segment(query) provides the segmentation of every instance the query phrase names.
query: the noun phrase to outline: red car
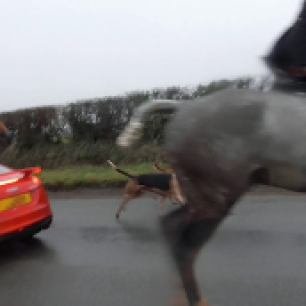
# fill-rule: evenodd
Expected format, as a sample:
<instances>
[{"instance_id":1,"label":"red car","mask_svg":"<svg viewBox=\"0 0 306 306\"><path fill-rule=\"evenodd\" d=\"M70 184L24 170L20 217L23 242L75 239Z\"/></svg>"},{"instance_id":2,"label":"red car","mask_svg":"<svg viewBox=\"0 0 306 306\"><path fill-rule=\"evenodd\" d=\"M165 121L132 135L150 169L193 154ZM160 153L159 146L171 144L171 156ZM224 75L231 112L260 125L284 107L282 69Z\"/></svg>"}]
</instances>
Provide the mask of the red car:
<instances>
[{"instance_id":1,"label":"red car","mask_svg":"<svg viewBox=\"0 0 306 306\"><path fill-rule=\"evenodd\" d=\"M41 173L42 169L38 167L32 168L14 170L0 164L0 241L6 240L10 238L26 238L31 237L40 231L49 227L52 221L52 213L47 193L41 181L37 175Z\"/></svg>"}]
</instances>

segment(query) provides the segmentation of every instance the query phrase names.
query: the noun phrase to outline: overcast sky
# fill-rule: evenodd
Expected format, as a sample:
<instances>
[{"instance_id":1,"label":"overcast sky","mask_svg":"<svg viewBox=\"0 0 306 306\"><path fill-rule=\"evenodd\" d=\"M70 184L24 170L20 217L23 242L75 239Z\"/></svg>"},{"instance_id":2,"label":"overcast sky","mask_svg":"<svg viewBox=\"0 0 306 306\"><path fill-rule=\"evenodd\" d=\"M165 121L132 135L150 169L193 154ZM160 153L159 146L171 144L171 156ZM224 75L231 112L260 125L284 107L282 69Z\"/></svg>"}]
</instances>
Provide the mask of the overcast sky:
<instances>
[{"instance_id":1,"label":"overcast sky","mask_svg":"<svg viewBox=\"0 0 306 306\"><path fill-rule=\"evenodd\" d=\"M272 42L294 19L300 8L301 0L150 0L20 0L0 0L0 7L0 111L36 105L59 104L80 99L122 94L130 91L175 85L191 86L207 82L214 79L263 74L265 69L259 58L266 53Z\"/></svg>"}]
</instances>

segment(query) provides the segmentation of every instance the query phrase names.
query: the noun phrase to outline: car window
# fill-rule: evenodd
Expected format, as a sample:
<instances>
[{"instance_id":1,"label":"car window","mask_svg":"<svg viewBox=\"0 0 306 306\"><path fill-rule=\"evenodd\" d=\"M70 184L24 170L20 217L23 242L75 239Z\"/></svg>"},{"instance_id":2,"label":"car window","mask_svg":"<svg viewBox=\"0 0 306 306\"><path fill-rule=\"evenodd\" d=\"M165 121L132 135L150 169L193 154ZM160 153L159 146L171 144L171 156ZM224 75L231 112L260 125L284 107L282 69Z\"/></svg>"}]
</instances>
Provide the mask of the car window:
<instances>
[{"instance_id":1,"label":"car window","mask_svg":"<svg viewBox=\"0 0 306 306\"><path fill-rule=\"evenodd\" d=\"M3 174L4 174L8 173L12 171L13 170L9 168L2 165L0 165L0 175Z\"/></svg>"}]
</instances>

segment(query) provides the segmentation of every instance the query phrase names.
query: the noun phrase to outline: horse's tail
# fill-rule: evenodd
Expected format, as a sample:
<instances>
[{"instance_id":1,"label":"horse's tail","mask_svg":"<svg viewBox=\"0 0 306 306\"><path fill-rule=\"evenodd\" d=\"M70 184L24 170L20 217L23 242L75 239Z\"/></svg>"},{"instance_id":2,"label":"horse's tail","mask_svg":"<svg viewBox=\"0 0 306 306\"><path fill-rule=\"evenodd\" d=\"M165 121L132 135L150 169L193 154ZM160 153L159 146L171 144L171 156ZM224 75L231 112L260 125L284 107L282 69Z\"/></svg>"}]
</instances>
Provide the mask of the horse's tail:
<instances>
[{"instance_id":1,"label":"horse's tail","mask_svg":"<svg viewBox=\"0 0 306 306\"><path fill-rule=\"evenodd\" d=\"M146 118L149 114L154 112L159 113L168 112L172 113L175 112L181 102L177 100L155 100L151 102L143 104L136 109L130 121L123 131L119 136L117 140L117 144L123 147L127 147L131 145L140 138L141 132Z\"/></svg>"}]
</instances>

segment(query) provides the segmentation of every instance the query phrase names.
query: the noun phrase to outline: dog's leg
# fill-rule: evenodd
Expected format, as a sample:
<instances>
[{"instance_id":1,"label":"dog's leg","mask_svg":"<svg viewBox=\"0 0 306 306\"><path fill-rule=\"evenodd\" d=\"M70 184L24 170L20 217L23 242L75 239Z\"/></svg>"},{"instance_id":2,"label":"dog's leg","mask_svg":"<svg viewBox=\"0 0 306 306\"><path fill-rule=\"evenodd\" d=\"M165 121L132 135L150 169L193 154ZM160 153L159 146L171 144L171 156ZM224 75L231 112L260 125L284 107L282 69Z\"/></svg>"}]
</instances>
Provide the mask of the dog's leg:
<instances>
[{"instance_id":1,"label":"dog's leg","mask_svg":"<svg viewBox=\"0 0 306 306\"><path fill-rule=\"evenodd\" d=\"M132 179L128 181L124 189L123 199L121 204L118 209L116 213L116 218L119 219L121 213L125 208L129 201L138 197L143 193L142 187L138 185L137 181L136 181L133 179Z\"/></svg>"},{"instance_id":2,"label":"dog's leg","mask_svg":"<svg viewBox=\"0 0 306 306\"><path fill-rule=\"evenodd\" d=\"M128 203L133 197L131 195L125 194L123 197L123 199L118 209L117 208L116 217L118 220L120 217L121 212L126 208L126 206Z\"/></svg>"}]
</instances>

